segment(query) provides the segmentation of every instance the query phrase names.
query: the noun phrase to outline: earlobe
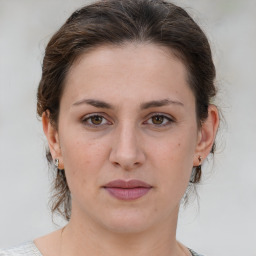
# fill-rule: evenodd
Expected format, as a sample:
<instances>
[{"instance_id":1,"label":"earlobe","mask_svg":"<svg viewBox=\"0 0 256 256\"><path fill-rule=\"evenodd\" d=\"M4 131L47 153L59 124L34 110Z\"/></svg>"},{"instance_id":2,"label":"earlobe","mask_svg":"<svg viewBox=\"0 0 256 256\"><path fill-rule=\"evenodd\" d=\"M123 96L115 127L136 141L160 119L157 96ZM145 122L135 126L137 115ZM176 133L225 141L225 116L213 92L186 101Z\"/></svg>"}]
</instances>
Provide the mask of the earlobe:
<instances>
[{"instance_id":1,"label":"earlobe","mask_svg":"<svg viewBox=\"0 0 256 256\"><path fill-rule=\"evenodd\" d=\"M62 157L60 145L59 141L59 137L57 129L51 124L49 117L49 111L45 111L42 116L42 124L44 133L47 139L50 151L53 159L59 159Z\"/></svg>"},{"instance_id":2,"label":"earlobe","mask_svg":"<svg viewBox=\"0 0 256 256\"><path fill-rule=\"evenodd\" d=\"M208 115L207 119L203 122L198 136L198 143L196 149L195 155L194 166L198 166L198 155L202 156L202 160L206 158L211 151L212 147L214 143L219 124L219 119L218 110L216 106L214 105L209 105L208 110Z\"/></svg>"}]
</instances>

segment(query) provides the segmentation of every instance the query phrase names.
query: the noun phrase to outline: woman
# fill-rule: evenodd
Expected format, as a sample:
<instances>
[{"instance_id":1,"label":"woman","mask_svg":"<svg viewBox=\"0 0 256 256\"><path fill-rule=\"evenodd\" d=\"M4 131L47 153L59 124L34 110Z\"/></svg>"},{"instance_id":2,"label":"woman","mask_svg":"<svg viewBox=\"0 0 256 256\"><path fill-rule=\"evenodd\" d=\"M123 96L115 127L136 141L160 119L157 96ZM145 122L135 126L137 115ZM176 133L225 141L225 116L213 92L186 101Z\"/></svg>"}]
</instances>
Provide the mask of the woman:
<instances>
[{"instance_id":1,"label":"woman","mask_svg":"<svg viewBox=\"0 0 256 256\"><path fill-rule=\"evenodd\" d=\"M189 185L200 182L202 163L214 149L214 143L219 121L217 108L211 102L216 93L214 84L215 70L208 41L201 29L184 10L170 3L160 0L107 0L94 3L75 12L52 38L47 46L44 59L42 76L38 90L38 113L42 118L43 129L48 141L50 151L47 155L49 161L56 166L55 194L52 211L58 211L68 220L68 224L62 229L21 246L10 250L0 251L0 255L41 255L45 256L86 255L157 255L166 256L199 255L176 240L176 228L180 202Z\"/></svg>"}]
</instances>

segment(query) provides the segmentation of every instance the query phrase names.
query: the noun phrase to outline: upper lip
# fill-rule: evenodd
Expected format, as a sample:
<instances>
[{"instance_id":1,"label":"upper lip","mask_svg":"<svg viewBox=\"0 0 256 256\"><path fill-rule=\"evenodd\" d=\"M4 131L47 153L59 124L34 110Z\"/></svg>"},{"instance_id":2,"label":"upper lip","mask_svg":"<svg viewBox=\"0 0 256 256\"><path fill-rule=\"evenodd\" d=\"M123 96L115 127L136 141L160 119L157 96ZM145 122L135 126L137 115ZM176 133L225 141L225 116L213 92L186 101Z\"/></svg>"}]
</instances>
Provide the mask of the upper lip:
<instances>
[{"instance_id":1,"label":"upper lip","mask_svg":"<svg viewBox=\"0 0 256 256\"><path fill-rule=\"evenodd\" d=\"M106 188L138 188L138 187L151 188L152 186L147 183L140 180L132 179L127 181L119 179L118 180L114 180L110 182L103 186Z\"/></svg>"}]
</instances>

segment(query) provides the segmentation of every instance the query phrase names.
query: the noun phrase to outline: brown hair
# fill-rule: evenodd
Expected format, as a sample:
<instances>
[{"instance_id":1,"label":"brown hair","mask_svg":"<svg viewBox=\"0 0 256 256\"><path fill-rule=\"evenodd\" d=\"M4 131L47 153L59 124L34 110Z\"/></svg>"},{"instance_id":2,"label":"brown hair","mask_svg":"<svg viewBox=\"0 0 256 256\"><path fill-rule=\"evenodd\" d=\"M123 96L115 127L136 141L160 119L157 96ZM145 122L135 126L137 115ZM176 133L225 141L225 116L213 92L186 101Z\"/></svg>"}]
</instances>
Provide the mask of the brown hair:
<instances>
[{"instance_id":1,"label":"brown hair","mask_svg":"<svg viewBox=\"0 0 256 256\"><path fill-rule=\"evenodd\" d=\"M212 60L211 50L207 38L200 28L188 14L185 10L173 4L163 0L101 0L80 9L73 13L61 28L52 37L46 48L42 69L42 77L38 88L37 99L37 112L40 117L47 109L49 112L49 118L52 124L58 129L58 116L61 96L64 88L65 80L70 68L75 60L85 52L102 45L120 45L130 42L137 42L142 43L146 42L167 47L183 62L187 69L188 73L188 82L195 96L196 104L196 113L199 126L208 117L208 107L212 98L216 93L216 89L214 84L215 74L215 67ZM70 218L71 206L70 192L66 180L64 171L58 170L54 185L55 189L55 193L53 196L52 212L57 211L63 215L67 220ZM196 172L191 179L191 183L196 183L200 181L200 174ZM52 163L51 155L48 150L47 157L50 163Z\"/></svg>"}]
</instances>

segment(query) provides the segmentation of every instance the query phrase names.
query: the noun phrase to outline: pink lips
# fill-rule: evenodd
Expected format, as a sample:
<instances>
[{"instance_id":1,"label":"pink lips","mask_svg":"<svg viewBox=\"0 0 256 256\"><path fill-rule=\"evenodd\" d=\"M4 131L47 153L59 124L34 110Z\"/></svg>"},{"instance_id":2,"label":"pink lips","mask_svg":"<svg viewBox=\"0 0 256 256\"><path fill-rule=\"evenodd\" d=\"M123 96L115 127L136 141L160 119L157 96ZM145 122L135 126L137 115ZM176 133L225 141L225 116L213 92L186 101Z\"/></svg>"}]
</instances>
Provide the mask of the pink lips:
<instances>
[{"instance_id":1,"label":"pink lips","mask_svg":"<svg viewBox=\"0 0 256 256\"><path fill-rule=\"evenodd\" d=\"M105 185L104 188L114 197L121 200L134 200L139 198L143 196L147 193L148 193L152 186L142 181L138 180L131 180L127 181L121 180L114 180Z\"/></svg>"}]
</instances>

